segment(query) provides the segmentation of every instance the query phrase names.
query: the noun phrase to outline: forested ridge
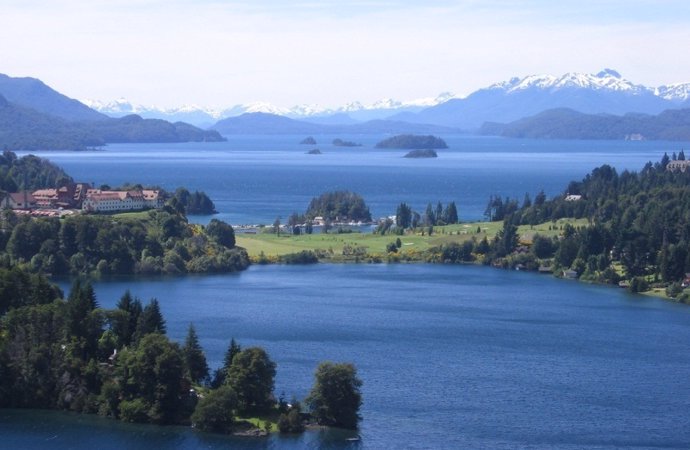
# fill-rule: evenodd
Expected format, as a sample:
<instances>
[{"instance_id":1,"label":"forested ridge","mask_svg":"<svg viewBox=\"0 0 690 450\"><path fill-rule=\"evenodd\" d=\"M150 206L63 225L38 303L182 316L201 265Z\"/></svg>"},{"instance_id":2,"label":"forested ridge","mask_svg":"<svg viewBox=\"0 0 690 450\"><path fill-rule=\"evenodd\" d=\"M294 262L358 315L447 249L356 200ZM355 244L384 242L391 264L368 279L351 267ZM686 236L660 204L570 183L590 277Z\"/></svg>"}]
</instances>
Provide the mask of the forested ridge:
<instances>
[{"instance_id":1,"label":"forested ridge","mask_svg":"<svg viewBox=\"0 0 690 450\"><path fill-rule=\"evenodd\" d=\"M608 164L598 167L579 182L572 181L563 193L550 200L540 191L533 200L527 195L521 206L516 199L492 197L487 206L486 215L489 220L503 220L503 228L494 239L481 241L471 240L461 246L456 244L438 248L435 253L441 261L472 261L480 259L487 264L536 270L539 266L546 267L558 274L565 270L572 270L573 275L581 279L609 283L623 283L635 292L645 291L653 287L664 288L667 295L683 301L688 301L688 293L683 292L685 276L690 272L690 171L666 170L670 161L685 158L683 152L671 158L666 154L660 162L647 164L638 172L626 170L620 173ZM554 238L537 235L523 241L517 232L518 225L534 225L551 221L556 231L556 221L563 218L587 219L587 225L576 227L568 225L559 230L559 236Z\"/></svg>"},{"instance_id":2,"label":"forested ridge","mask_svg":"<svg viewBox=\"0 0 690 450\"><path fill-rule=\"evenodd\" d=\"M690 140L690 109L669 109L655 116L644 114L631 113L620 116L605 114L586 114L570 109L560 108L545 111L533 116L520 119L507 124L485 123L480 130L480 134L517 138L558 139L583 139L620 140L634 138L638 139L653 140L685 141Z\"/></svg>"},{"instance_id":3,"label":"forested ridge","mask_svg":"<svg viewBox=\"0 0 690 450\"><path fill-rule=\"evenodd\" d=\"M136 115L132 115L120 118L112 118L104 117L98 120L75 121L53 116L27 107L13 104L0 95L0 149L9 150L82 150L93 147L102 146L108 143L144 143L206 141L215 142L225 140L217 131L203 130L182 122L172 123L157 119L144 119Z\"/></svg>"}]
</instances>

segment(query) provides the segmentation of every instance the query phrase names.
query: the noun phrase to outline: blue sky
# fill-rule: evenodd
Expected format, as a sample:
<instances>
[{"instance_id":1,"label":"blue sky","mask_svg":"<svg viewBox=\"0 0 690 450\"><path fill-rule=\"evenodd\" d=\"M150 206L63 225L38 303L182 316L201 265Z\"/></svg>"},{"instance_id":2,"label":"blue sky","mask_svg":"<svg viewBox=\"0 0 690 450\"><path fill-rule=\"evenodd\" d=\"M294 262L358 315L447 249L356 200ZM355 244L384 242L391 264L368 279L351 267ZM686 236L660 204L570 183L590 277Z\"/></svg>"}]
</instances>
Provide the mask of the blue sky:
<instances>
[{"instance_id":1,"label":"blue sky","mask_svg":"<svg viewBox=\"0 0 690 450\"><path fill-rule=\"evenodd\" d=\"M191 104L218 107L264 100L284 107L304 103L336 106L354 100L366 103L389 97L404 100L429 97L448 91L463 95L498 81L536 73L597 72L605 67L614 68L631 81L652 86L690 80L690 58L686 57L690 34L690 2L670 0L644 1L550 1L462 0L458 1L314 0L281 1L183 0L4 0L2 8L3 25L0 29L0 72L15 76L34 76L72 97L111 100L122 96L138 103L172 106Z\"/></svg>"}]
</instances>

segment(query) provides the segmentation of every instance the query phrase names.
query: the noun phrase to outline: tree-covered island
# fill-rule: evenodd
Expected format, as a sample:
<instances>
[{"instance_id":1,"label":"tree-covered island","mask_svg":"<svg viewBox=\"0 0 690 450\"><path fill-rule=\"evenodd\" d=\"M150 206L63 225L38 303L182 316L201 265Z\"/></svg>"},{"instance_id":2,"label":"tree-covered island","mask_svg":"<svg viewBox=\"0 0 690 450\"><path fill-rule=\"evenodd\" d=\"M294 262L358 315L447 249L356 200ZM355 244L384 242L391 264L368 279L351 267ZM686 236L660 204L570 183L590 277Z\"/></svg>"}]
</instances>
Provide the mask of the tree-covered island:
<instances>
[{"instance_id":1,"label":"tree-covered island","mask_svg":"<svg viewBox=\"0 0 690 450\"><path fill-rule=\"evenodd\" d=\"M405 158L411 158L415 159L422 158L434 158L438 157L437 151L430 149L416 149L411 151L404 155Z\"/></svg>"},{"instance_id":2,"label":"tree-covered island","mask_svg":"<svg viewBox=\"0 0 690 450\"><path fill-rule=\"evenodd\" d=\"M382 140L376 144L376 148L389 149L408 149L412 150L417 149L444 149L448 148L446 142L442 139L438 137L430 135L425 136L419 135L403 134L405 135L398 135Z\"/></svg>"},{"instance_id":3,"label":"tree-covered island","mask_svg":"<svg viewBox=\"0 0 690 450\"><path fill-rule=\"evenodd\" d=\"M361 144L356 142L344 140L339 138L337 138L332 141L332 145L339 147L359 147L363 145Z\"/></svg>"}]
</instances>

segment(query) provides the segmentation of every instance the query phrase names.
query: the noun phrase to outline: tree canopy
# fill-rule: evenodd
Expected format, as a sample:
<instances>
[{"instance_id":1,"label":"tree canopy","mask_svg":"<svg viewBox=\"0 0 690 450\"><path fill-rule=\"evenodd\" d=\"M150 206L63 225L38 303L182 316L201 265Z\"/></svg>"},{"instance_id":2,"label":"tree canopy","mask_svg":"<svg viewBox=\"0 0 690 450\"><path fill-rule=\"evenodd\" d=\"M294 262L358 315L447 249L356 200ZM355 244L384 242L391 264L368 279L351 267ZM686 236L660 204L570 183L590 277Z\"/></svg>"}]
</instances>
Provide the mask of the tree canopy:
<instances>
[{"instance_id":1,"label":"tree canopy","mask_svg":"<svg viewBox=\"0 0 690 450\"><path fill-rule=\"evenodd\" d=\"M319 424L356 429L360 418L358 413L362 402L360 389L363 382L358 378L356 369L353 364L345 363L322 362L318 367L315 374L315 383L306 401L311 410L313 416Z\"/></svg>"},{"instance_id":2,"label":"tree canopy","mask_svg":"<svg viewBox=\"0 0 690 450\"><path fill-rule=\"evenodd\" d=\"M311 220L315 217L320 216L329 221L358 221L369 222L372 220L370 211L363 198L359 195L355 193L347 191L336 191L325 193L318 197L312 199L304 216Z\"/></svg>"}]
</instances>

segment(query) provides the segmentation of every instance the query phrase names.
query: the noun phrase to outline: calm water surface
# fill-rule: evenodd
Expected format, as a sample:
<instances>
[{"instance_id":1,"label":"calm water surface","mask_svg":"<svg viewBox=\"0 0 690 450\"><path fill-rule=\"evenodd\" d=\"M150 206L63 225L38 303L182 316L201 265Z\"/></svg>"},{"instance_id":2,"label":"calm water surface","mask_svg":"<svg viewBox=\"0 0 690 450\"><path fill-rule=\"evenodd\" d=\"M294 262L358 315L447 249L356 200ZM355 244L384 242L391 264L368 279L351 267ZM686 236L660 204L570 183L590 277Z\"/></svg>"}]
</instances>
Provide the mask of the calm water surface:
<instances>
[{"instance_id":1,"label":"calm water surface","mask_svg":"<svg viewBox=\"0 0 690 450\"><path fill-rule=\"evenodd\" d=\"M279 365L275 393L302 398L309 392L317 362L327 359L355 363L364 382L360 444L347 443L348 434L308 433L299 438L250 441L199 435L187 429L127 426L96 418L66 419L60 414L39 414L3 412L0 433L15 448L48 445L52 448L90 448L90 436L82 446L75 438L96 429L104 448L224 448L297 448L301 447L364 448L688 448L690 444L690 384L686 382L690 369L690 308L624 292L614 288L599 287L532 274L469 266L413 265L320 265L304 267L274 266L253 267L241 274L142 281L116 280L95 284L101 306L113 307L125 288L143 299L159 297L171 338L182 341L189 323L194 321L212 367L217 367L232 336L245 346L263 345Z\"/></svg>"},{"instance_id":2,"label":"calm water surface","mask_svg":"<svg viewBox=\"0 0 690 450\"><path fill-rule=\"evenodd\" d=\"M550 196L563 192L569 181L581 179L594 168L606 163L621 169L640 170L647 161L659 161L665 151L669 153L688 147L687 143L604 141L559 141L506 139L489 137L443 136L450 148L438 151L439 157L434 159L405 159L405 150L380 150L372 148L383 136L315 136L323 155L305 155L312 147L297 144L300 136L230 136L228 142L210 143L112 145L98 152L44 152L40 154L63 166L76 180L114 186L129 182L160 186L172 190L180 186L207 192L215 202L221 219L233 224L272 224L278 215L284 220L293 212L304 212L312 198L326 191L346 189L360 193L365 198L375 218L394 214L398 204L404 201L422 213L428 203L456 201L462 221L481 219L490 195L510 196L522 201L526 192L533 196L542 189ZM362 143L363 147L341 148L330 145L334 137L339 137ZM204 224L210 219L206 217L193 219Z\"/></svg>"}]
</instances>

